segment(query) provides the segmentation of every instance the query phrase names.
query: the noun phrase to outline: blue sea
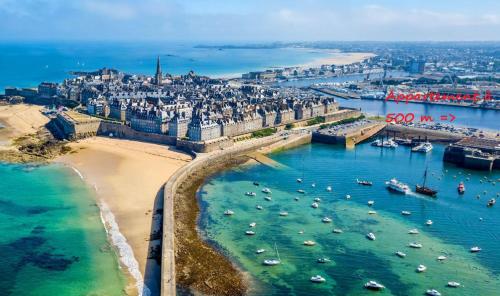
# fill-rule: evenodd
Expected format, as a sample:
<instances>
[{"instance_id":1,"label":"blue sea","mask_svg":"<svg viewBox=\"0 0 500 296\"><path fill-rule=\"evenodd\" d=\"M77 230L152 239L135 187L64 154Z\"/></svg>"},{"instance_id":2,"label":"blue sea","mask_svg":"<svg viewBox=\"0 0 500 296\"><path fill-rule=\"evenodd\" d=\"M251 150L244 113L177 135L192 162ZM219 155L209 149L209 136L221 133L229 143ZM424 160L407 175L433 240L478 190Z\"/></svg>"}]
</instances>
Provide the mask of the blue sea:
<instances>
[{"instance_id":1,"label":"blue sea","mask_svg":"<svg viewBox=\"0 0 500 296\"><path fill-rule=\"evenodd\" d=\"M322 144L312 144L269 155L279 164L279 168L258 164L241 166L215 175L202 186L199 195L202 211L199 226L205 238L227 255L252 277L254 285L250 295L372 295L363 285L372 279L387 287L379 295L424 295L427 289L436 289L444 295L497 295L500 288L500 214L498 205L490 208L485 205L489 199L500 195L500 173L471 171L444 164L442 160L444 146L438 145L428 154L412 153L407 146L392 150L373 147L368 144L362 144L351 150ZM440 191L436 199L416 194L403 195L390 192L385 188L385 181L395 177L411 186L421 184L426 167L428 171L427 185ZM275 244L281 260L281 265L269 267L262 264L263 260L276 257ZM458 195L456 187L461 180L466 184L466 194ZM265 200L261 191L265 186L272 190L271 201ZM309 280L314 275L320 275L326 279L326 283L316 284ZM362 186L355 183L357 178L372 181L374 186ZM420 250L408 247L409 242L420 242L423 246ZM446 286L449 281L461 282L461 287L454 289ZM428 270L420 274L415 270L419 264L425 265ZM481 246L482 252L469 253L471 246ZM310 207L316 197L321 199L318 209ZM369 232L375 233L376 241L368 240L365 236ZM309 248L302 243L311 239L317 244ZM332 262L321 264L316 261L320 258L328 258ZM406 259L395 256L396 251L407 253ZM233 216L225 216L224 211L229 209L235 212ZM246 191L257 192L255 197L245 196ZM245 230L255 230L254 236L245 235ZM332 218L332 223L322 223L324 217ZM409 229L418 229L419 234L408 234ZM344 233L332 233L333 228L340 228ZM289 216L279 216L280 211L287 211ZM255 254L257 249L266 249L263 254ZM410 211L411 215L403 216L400 211ZM425 224L429 218L434 222L430 227ZM437 256L447 256L446 260L438 261ZM332 186L332 193L326 190L326 186ZM248 227L251 222L257 223L254 228ZM297 178L303 178L303 183L295 182ZM367 204L369 200L375 201L371 207ZM297 193L298 189L305 190L305 194ZM257 180L261 186L252 185ZM260 204L264 210L255 209Z\"/></svg>"},{"instance_id":2,"label":"blue sea","mask_svg":"<svg viewBox=\"0 0 500 296\"><path fill-rule=\"evenodd\" d=\"M329 56L325 51L288 48L268 49L236 49L198 48L196 43L169 43L147 42L136 43L86 42L68 42L32 43L0 43L0 92L7 86L28 87L35 87L42 81L60 82L64 79L70 77L69 71L91 71L105 67L112 68L134 74L146 74L153 75L156 68L156 57L160 56L163 73L185 74L192 70L199 74L214 76L241 76L242 73L282 66L303 64L319 58L323 58Z\"/></svg>"}]
</instances>

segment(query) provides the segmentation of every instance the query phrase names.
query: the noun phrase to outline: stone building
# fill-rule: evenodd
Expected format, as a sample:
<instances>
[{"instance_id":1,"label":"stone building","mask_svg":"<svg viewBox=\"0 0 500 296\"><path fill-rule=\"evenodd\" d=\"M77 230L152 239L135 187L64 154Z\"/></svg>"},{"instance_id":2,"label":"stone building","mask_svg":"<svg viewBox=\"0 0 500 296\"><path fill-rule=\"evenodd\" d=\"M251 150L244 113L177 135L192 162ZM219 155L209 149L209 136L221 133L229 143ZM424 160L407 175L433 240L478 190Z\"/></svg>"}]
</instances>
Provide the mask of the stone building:
<instances>
[{"instance_id":1,"label":"stone building","mask_svg":"<svg viewBox=\"0 0 500 296\"><path fill-rule=\"evenodd\" d=\"M169 136L175 137L178 138L183 138L187 136L188 130L188 125L190 121L190 118L186 117L186 113L182 112L183 113L176 113L173 118L169 121L168 128L168 132Z\"/></svg>"}]
</instances>

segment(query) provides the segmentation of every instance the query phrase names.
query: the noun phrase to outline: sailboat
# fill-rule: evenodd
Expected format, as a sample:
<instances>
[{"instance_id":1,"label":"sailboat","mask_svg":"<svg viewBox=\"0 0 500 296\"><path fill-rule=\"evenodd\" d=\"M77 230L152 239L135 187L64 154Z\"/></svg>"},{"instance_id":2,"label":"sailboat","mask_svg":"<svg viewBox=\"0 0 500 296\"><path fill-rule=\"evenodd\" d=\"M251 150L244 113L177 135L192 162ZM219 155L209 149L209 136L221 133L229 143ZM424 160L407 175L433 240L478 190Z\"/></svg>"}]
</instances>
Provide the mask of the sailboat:
<instances>
[{"instance_id":1,"label":"sailboat","mask_svg":"<svg viewBox=\"0 0 500 296\"><path fill-rule=\"evenodd\" d=\"M281 262L277 248L276 243L274 244L277 257L277 259L267 259L263 261L263 264L267 266L270 266L279 265Z\"/></svg>"},{"instance_id":2,"label":"sailboat","mask_svg":"<svg viewBox=\"0 0 500 296\"><path fill-rule=\"evenodd\" d=\"M426 182L427 174L427 167L424 173L424 178L423 185L421 186L417 184L416 187L416 192L422 194L433 197L436 197L438 191L425 186Z\"/></svg>"}]
</instances>

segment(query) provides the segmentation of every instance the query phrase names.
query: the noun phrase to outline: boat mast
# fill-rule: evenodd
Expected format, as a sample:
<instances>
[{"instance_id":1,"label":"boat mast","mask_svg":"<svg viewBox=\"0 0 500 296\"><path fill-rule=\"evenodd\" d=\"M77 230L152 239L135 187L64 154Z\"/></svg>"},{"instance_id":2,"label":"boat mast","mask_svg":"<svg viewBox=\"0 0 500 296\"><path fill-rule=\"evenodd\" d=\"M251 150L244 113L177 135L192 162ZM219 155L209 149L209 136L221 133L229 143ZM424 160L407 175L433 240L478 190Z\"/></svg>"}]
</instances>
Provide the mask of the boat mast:
<instances>
[{"instance_id":1,"label":"boat mast","mask_svg":"<svg viewBox=\"0 0 500 296\"><path fill-rule=\"evenodd\" d=\"M427 166L424 173L424 178L423 187L425 187L427 174Z\"/></svg>"}]
</instances>

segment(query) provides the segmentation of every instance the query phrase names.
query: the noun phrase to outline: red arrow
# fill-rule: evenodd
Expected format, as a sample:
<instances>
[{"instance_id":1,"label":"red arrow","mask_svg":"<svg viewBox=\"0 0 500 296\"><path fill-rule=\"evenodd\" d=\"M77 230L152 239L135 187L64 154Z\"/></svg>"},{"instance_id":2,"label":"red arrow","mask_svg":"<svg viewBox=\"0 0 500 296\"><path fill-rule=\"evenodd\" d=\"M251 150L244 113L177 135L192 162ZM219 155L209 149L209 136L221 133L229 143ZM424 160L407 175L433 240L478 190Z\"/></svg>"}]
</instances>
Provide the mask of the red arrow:
<instances>
[{"instance_id":1,"label":"red arrow","mask_svg":"<svg viewBox=\"0 0 500 296\"><path fill-rule=\"evenodd\" d=\"M451 122L453 122L456 118L453 114L449 114L451 118L450 121Z\"/></svg>"}]
</instances>

